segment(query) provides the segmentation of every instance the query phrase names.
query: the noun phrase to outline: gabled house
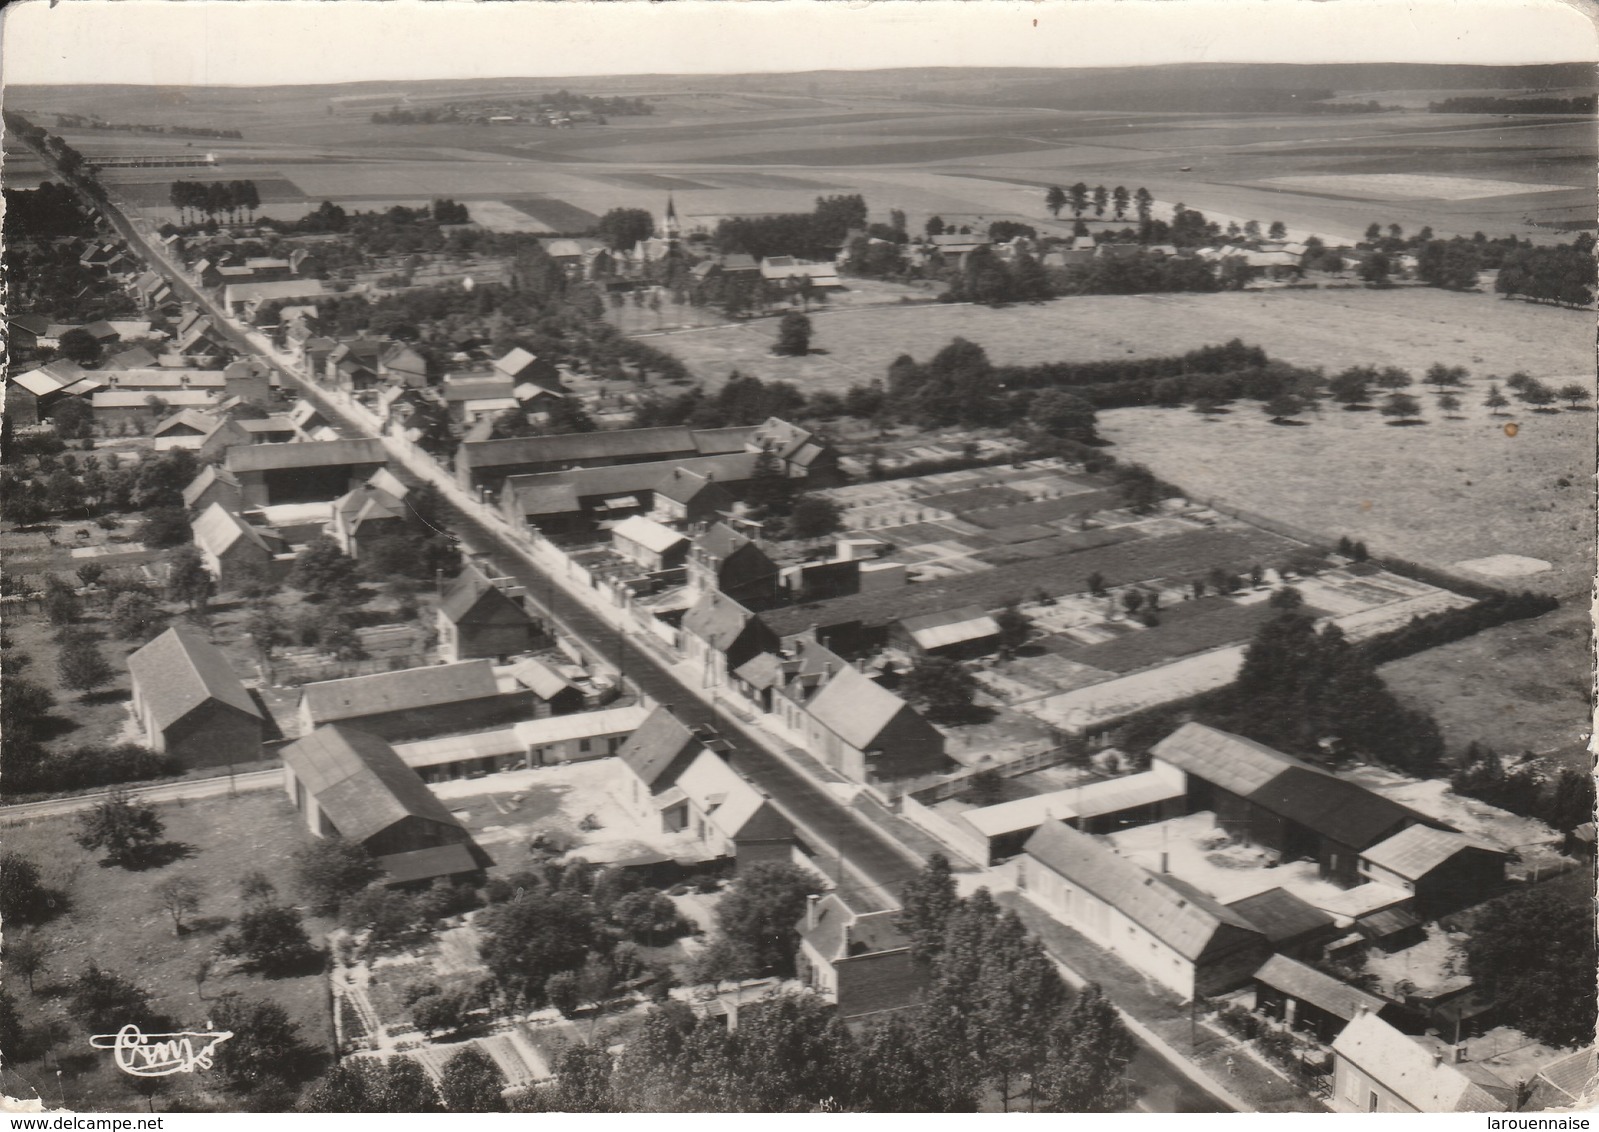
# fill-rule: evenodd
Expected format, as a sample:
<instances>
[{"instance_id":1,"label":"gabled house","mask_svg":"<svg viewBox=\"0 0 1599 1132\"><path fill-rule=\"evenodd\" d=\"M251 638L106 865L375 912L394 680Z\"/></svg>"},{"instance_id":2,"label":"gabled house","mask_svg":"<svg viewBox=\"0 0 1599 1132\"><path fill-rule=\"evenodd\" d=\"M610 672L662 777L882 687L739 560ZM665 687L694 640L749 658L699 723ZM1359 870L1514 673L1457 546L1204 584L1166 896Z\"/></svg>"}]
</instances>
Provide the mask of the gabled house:
<instances>
[{"instance_id":1,"label":"gabled house","mask_svg":"<svg viewBox=\"0 0 1599 1132\"><path fill-rule=\"evenodd\" d=\"M1333 1043L1334 1065L1332 1103L1334 1112L1391 1113L1501 1112L1512 1108L1505 1083L1479 1066L1457 1063L1451 1055L1404 1033L1369 1010L1362 1010L1344 1027Z\"/></svg>"},{"instance_id":2,"label":"gabled house","mask_svg":"<svg viewBox=\"0 0 1599 1132\"><path fill-rule=\"evenodd\" d=\"M777 651L779 639L753 612L720 592L707 592L684 615L682 623L682 651L686 659L704 672L703 685L709 687L726 683L730 673L759 653Z\"/></svg>"},{"instance_id":3,"label":"gabled house","mask_svg":"<svg viewBox=\"0 0 1599 1132\"><path fill-rule=\"evenodd\" d=\"M794 850L794 829L763 793L734 770L718 753L702 749L678 775L675 785L658 800L663 831L688 831L699 841L710 857L732 857L740 869L754 864L791 862Z\"/></svg>"},{"instance_id":4,"label":"gabled house","mask_svg":"<svg viewBox=\"0 0 1599 1132\"><path fill-rule=\"evenodd\" d=\"M394 486L401 489L399 496L376 483L380 479L394 479L386 470L382 470L369 481L333 502L331 519L325 533L338 544L342 552L351 558L359 560L363 543L369 545L378 540L406 532L411 512L404 501L404 487L395 481Z\"/></svg>"},{"instance_id":5,"label":"gabled house","mask_svg":"<svg viewBox=\"0 0 1599 1132\"><path fill-rule=\"evenodd\" d=\"M493 363L493 369L516 385L530 383L560 395L565 395L565 390L561 383L559 373L553 363L518 346Z\"/></svg>"},{"instance_id":6,"label":"gabled house","mask_svg":"<svg viewBox=\"0 0 1599 1132\"><path fill-rule=\"evenodd\" d=\"M222 370L224 393L226 397L237 397L264 407L272 400L275 373L267 363L255 358L246 358L231 363Z\"/></svg>"},{"instance_id":7,"label":"gabled house","mask_svg":"<svg viewBox=\"0 0 1599 1132\"><path fill-rule=\"evenodd\" d=\"M668 705L657 706L616 752L626 772L618 799L640 820L654 824L660 812L659 801L675 788L679 777L699 753L707 749L703 740L674 714Z\"/></svg>"},{"instance_id":8,"label":"gabled house","mask_svg":"<svg viewBox=\"0 0 1599 1132\"><path fill-rule=\"evenodd\" d=\"M206 465L182 491L183 506L192 513L204 512L213 504L220 504L225 511L236 513L243 509L243 494L236 477L217 465Z\"/></svg>"},{"instance_id":9,"label":"gabled house","mask_svg":"<svg viewBox=\"0 0 1599 1132\"><path fill-rule=\"evenodd\" d=\"M535 697L534 718L541 719L584 711L587 702L585 693L554 668L535 658L530 657L519 661L509 667L510 674L520 686L525 687Z\"/></svg>"},{"instance_id":10,"label":"gabled house","mask_svg":"<svg viewBox=\"0 0 1599 1132\"><path fill-rule=\"evenodd\" d=\"M1426 921L1473 903L1504 885L1508 854L1503 850L1457 833L1417 824L1406 827L1401 832L1362 851L1358 867L1362 879L1397 888L1412 894L1415 912Z\"/></svg>"},{"instance_id":11,"label":"gabled house","mask_svg":"<svg viewBox=\"0 0 1599 1132\"><path fill-rule=\"evenodd\" d=\"M853 908L839 892L810 897L806 914L796 926L801 940L796 970L802 982L834 1003L840 1018L848 1023L912 1006L918 1002L929 982L929 968L911 958L909 941L898 923L901 913L898 909L869 911Z\"/></svg>"},{"instance_id":12,"label":"gabled house","mask_svg":"<svg viewBox=\"0 0 1599 1132\"><path fill-rule=\"evenodd\" d=\"M998 650L1000 631L997 621L978 606L964 606L960 608L902 618L889 628L888 639L890 644L902 649L914 657L937 657L951 659L967 659L990 654Z\"/></svg>"},{"instance_id":13,"label":"gabled house","mask_svg":"<svg viewBox=\"0 0 1599 1132\"><path fill-rule=\"evenodd\" d=\"M439 878L470 879L488 864L468 832L386 741L352 727L324 726L282 749L285 790L315 837L341 837L366 849L388 873L390 884L423 884Z\"/></svg>"},{"instance_id":14,"label":"gabled house","mask_svg":"<svg viewBox=\"0 0 1599 1132\"><path fill-rule=\"evenodd\" d=\"M718 592L752 609L763 608L777 600L780 569L755 540L735 530L728 523L716 522L695 536L686 561L687 584L692 592L698 594Z\"/></svg>"},{"instance_id":15,"label":"gabled house","mask_svg":"<svg viewBox=\"0 0 1599 1132\"><path fill-rule=\"evenodd\" d=\"M378 369L380 376L389 382L419 388L428 385L428 364L426 358L414 348L404 342L395 342L388 345L379 356Z\"/></svg>"},{"instance_id":16,"label":"gabled house","mask_svg":"<svg viewBox=\"0 0 1599 1132\"><path fill-rule=\"evenodd\" d=\"M296 431L292 421L285 415L277 414L262 418L246 419L224 414L216 427L200 443L198 450L201 460L221 460L229 448L264 444L286 444L295 440Z\"/></svg>"},{"instance_id":17,"label":"gabled house","mask_svg":"<svg viewBox=\"0 0 1599 1132\"><path fill-rule=\"evenodd\" d=\"M127 657L131 686L131 709L145 746L158 753L167 755L186 768L248 763L262 759L263 714L219 650L201 635L185 626L169 629Z\"/></svg>"},{"instance_id":18,"label":"gabled house","mask_svg":"<svg viewBox=\"0 0 1599 1132\"><path fill-rule=\"evenodd\" d=\"M736 499L726 486L711 477L678 466L659 481L654 490L653 517L665 524L684 528L702 523L712 523L735 508Z\"/></svg>"},{"instance_id":19,"label":"gabled house","mask_svg":"<svg viewBox=\"0 0 1599 1132\"><path fill-rule=\"evenodd\" d=\"M211 435L222 423L222 418L217 414L195 409L183 409L161 420L151 433L156 451L166 451L176 448L198 451L207 437Z\"/></svg>"},{"instance_id":20,"label":"gabled house","mask_svg":"<svg viewBox=\"0 0 1599 1132\"><path fill-rule=\"evenodd\" d=\"M276 531L252 525L214 501L191 522L192 537L206 567L216 581L219 592L230 592L245 582L263 578L269 581L283 579L292 565L284 539Z\"/></svg>"},{"instance_id":21,"label":"gabled house","mask_svg":"<svg viewBox=\"0 0 1599 1132\"><path fill-rule=\"evenodd\" d=\"M802 731L810 754L855 782L888 781L938 773L950 768L943 734L923 718L911 705L847 663L835 671L802 708Z\"/></svg>"},{"instance_id":22,"label":"gabled house","mask_svg":"<svg viewBox=\"0 0 1599 1132\"><path fill-rule=\"evenodd\" d=\"M529 652L541 645L546 638L543 627L526 609L521 601L505 593L476 568L468 564L451 584L438 605L437 622L440 656L451 662L480 658L495 658L503 662L513 655Z\"/></svg>"},{"instance_id":23,"label":"gabled house","mask_svg":"<svg viewBox=\"0 0 1599 1132\"><path fill-rule=\"evenodd\" d=\"M1172 876L1149 872L1092 837L1054 820L1039 827L1012 866L1018 890L1053 917L1187 1000L1219 994L1247 985L1270 952L1264 933L1235 913Z\"/></svg>"}]
</instances>

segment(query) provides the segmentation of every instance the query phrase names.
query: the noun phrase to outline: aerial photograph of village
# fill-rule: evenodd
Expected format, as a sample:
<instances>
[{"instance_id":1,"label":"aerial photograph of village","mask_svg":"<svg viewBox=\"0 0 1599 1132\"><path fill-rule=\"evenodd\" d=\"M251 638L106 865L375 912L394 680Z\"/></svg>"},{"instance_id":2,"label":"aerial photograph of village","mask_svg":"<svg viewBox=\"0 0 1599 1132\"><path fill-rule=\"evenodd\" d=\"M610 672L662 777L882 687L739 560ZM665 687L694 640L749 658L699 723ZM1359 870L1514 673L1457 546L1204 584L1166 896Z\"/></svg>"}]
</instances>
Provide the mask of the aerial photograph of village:
<instances>
[{"instance_id":1,"label":"aerial photograph of village","mask_svg":"<svg viewBox=\"0 0 1599 1132\"><path fill-rule=\"evenodd\" d=\"M1339 39L1323 3L1200 5L1239 28L1237 56L1188 57L1173 4L122 4L69 0L6 11L3 151L5 398L0 454L0 1089L9 1110L42 1113L1546 1113L1590 1108L1596 1095L1593 702L1596 75L1593 28L1563 5L1435 5L1450 55L1411 20ZM167 21L116 24L114 8L162 9Z\"/></svg>"}]
</instances>

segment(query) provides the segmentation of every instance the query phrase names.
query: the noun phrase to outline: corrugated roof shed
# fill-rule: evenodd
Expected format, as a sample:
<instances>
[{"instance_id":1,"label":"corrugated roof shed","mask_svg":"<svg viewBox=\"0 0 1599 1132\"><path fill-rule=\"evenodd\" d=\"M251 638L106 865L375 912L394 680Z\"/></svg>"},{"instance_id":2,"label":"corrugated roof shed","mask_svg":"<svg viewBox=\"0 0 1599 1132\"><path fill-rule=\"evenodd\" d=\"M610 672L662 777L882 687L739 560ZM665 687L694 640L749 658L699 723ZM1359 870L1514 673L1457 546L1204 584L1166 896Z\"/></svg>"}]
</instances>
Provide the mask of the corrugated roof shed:
<instances>
[{"instance_id":1,"label":"corrugated roof shed","mask_svg":"<svg viewBox=\"0 0 1599 1132\"><path fill-rule=\"evenodd\" d=\"M1046 822L1029 838L1024 851L1030 857L1114 907L1185 958L1192 960L1201 957L1222 925L1257 934L1258 930L1238 915L1191 889L1180 890L1171 877L1153 874L1112 851L1092 837L1075 831L1061 821Z\"/></svg>"},{"instance_id":2,"label":"corrugated roof shed","mask_svg":"<svg viewBox=\"0 0 1599 1132\"><path fill-rule=\"evenodd\" d=\"M320 808L344 838L361 843L407 817L416 817L458 828L458 821L386 741L351 727L323 726L282 749L283 761L314 796Z\"/></svg>"},{"instance_id":3,"label":"corrugated roof shed","mask_svg":"<svg viewBox=\"0 0 1599 1132\"><path fill-rule=\"evenodd\" d=\"M677 776L704 744L664 705L655 708L618 751L617 755L643 783L654 792L674 785Z\"/></svg>"},{"instance_id":4,"label":"corrugated roof shed","mask_svg":"<svg viewBox=\"0 0 1599 1132\"><path fill-rule=\"evenodd\" d=\"M905 701L846 663L824 684L807 706L808 714L856 750L868 750L893 719L908 706Z\"/></svg>"},{"instance_id":5,"label":"corrugated roof shed","mask_svg":"<svg viewBox=\"0 0 1599 1132\"><path fill-rule=\"evenodd\" d=\"M1254 974L1254 979L1298 1000L1312 1005L1346 1021L1353 1019L1362 1007L1374 1013L1388 1004L1377 996L1367 993L1284 955L1272 955Z\"/></svg>"},{"instance_id":6,"label":"corrugated roof shed","mask_svg":"<svg viewBox=\"0 0 1599 1132\"><path fill-rule=\"evenodd\" d=\"M216 700L257 719L261 718L261 713L221 652L206 639L187 627L172 627L127 657L129 673L138 683L152 721L163 731L209 700Z\"/></svg>"},{"instance_id":7,"label":"corrugated roof shed","mask_svg":"<svg viewBox=\"0 0 1599 1132\"><path fill-rule=\"evenodd\" d=\"M905 618L899 623L920 648L930 650L998 636L999 628L995 619L976 606L965 606L957 609Z\"/></svg>"},{"instance_id":8,"label":"corrugated roof shed","mask_svg":"<svg viewBox=\"0 0 1599 1132\"><path fill-rule=\"evenodd\" d=\"M1373 1013L1357 1014L1335 1039L1332 1050L1421 1112L1485 1112L1504 1111L1506 1106L1445 1059L1436 1061L1432 1052Z\"/></svg>"},{"instance_id":9,"label":"corrugated roof shed","mask_svg":"<svg viewBox=\"0 0 1599 1132\"><path fill-rule=\"evenodd\" d=\"M227 449L224 466L233 473L284 470L314 467L333 467L343 465L384 464L387 458L382 442L375 439L343 439L289 444L247 446Z\"/></svg>"},{"instance_id":10,"label":"corrugated roof shed","mask_svg":"<svg viewBox=\"0 0 1599 1132\"><path fill-rule=\"evenodd\" d=\"M491 660L480 659L307 684L302 687L302 701L316 725L367 716L454 703L496 696L499 691Z\"/></svg>"},{"instance_id":11,"label":"corrugated roof shed","mask_svg":"<svg viewBox=\"0 0 1599 1132\"><path fill-rule=\"evenodd\" d=\"M1200 723L1189 722L1151 748L1152 756L1241 796L1249 796L1288 767L1305 765L1293 757L1256 742Z\"/></svg>"},{"instance_id":12,"label":"corrugated roof shed","mask_svg":"<svg viewBox=\"0 0 1599 1132\"><path fill-rule=\"evenodd\" d=\"M1472 849L1499 854L1504 852L1458 833L1440 830L1421 825L1414 825L1362 852L1363 858L1408 880L1420 879L1462 851Z\"/></svg>"}]
</instances>

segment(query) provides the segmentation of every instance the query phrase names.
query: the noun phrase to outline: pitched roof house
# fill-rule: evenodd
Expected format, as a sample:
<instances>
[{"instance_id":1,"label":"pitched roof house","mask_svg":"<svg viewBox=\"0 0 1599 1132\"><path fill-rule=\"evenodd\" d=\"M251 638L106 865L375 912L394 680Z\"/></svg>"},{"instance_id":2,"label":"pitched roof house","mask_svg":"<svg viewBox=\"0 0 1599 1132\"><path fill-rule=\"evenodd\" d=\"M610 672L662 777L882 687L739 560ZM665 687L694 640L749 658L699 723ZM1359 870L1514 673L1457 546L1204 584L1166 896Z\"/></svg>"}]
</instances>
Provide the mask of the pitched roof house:
<instances>
[{"instance_id":1,"label":"pitched roof house","mask_svg":"<svg viewBox=\"0 0 1599 1132\"><path fill-rule=\"evenodd\" d=\"M729 674L757 654L777 651L779 639L755 614L731 598L718 592L706 592L684 616L681 627L682 652L689 661L702 667L706 674L707 685L725 683Z\"/></svg>"},{"instance_id":2,"label":"pitched roof house","mask_svg":"<svg viewBox=\"0 0 1599 1132\"><path fill-rule=\"evenodd\" d=\"M207 569L215 579L219 592L229 592L248 582L281 579L291 564L278 558L287 554L287 547L278 532L247 523L236 513L229 511L219 502L212 502L191 521L192 538Z\"/></svg>"},{"instance_id":3,"label":"pitched roof house","mask_svg":"<svg viewBox=\"0 0 1599 1132\"><path fill-rule=\"evenodd\" d=\"M844 664L830 675L815 694L800 708L801 726L809 753L855 782L889 781L942 772L950 767L943 734L901 698L849 664Z\"/></svg>"},{"instance_id":4,"label":"pitched roof house","mask_svg":"<svg viewBox=\"0 0 1599 1132\"><path fill-rule=\"evenodd\" d=\"M467 565L452 583L439 604L437 617L440 655L451 662L480 658L496 658L503 661L514 655L531 651L545 641L543 626L526 610L522 603L496 586L474 566Z\"/></svg>"},{"instance_id":5,"label":"pitched roof house","mask_svg":"<svg viewBox=\"0 0 1599 1132\"><path fill-rule=\"evenodd\" d=\"M171 628L128 656L132 714L143 735L143 743L152 750L169 756L185 767L250 763L262 758L263 714L219 650L196 631L183 626Z\"/></svg>"},{"instance_id":6,"label":"pitched roof house","mask_svg":"<svg viewBox=\"0 0 1599 1132\"><path fill-rule=\"evenodd\" d=\"M917 1002L928 983L928 968L912 960L908 939L899 926L900 909L869 911L853 908L837 891L810 898L806 914L796 926L801 938L796 967L801 980L834 1003L840 1018L848 1022L912 1006Z\"/></svg>"},{"instance_id":7,"label":"pitched roof house","mask_svg":"<svg viewBox=\"0 0 1599 1132\"><path fill-rule=\"evenodd\" d=\"M638 816L647 821L653 820L659 811L655 800L675 787L679 776L700 752L706 749L703 741L665 705L657 706L616 752L628 772L622 800Z\"/></svg>"},{"instance_id":8,"label":"pitched roof house","mask_svg":"<svg viewBox=\"0 0 1599 1132\"><path fill-rule=\"evenodd\" d=\"M1507 1102L1446 1055L1405 1034L1370 1011L1360 1011L1338 1035L1332 1046L1334 1055L1333 1110L1339 1112L1495 1112L1508 1110Z\"/></svg>"},{"instance_id":9,"label":"pitched roof house","mask_svg":"<svg viewBox=\"0 0 1599 1132\"><path fill-rule=\"evenodd\" d=\"M679 774L673 788L659 800L663 830L692 832L711 857L734 857L738 868L761 863L782 863L791 861L794 847L794 828L759 789L736 772L718 753L702 748Z\"/></svg>"},{"instance_id":10,"label":"pitched roof house","mask_svg":"<svg viewBox=\"0 0 1599 1132\"><path fill-rule=\"evenodd\" d=\"M286 746L282 752L285 788L312 833L319 837L338 836L362 846L389 872L391 883L418 883L441 877L466 876L480 871L485 863L469 834L385 740L351 727L325 726Z\"/></svg>"},{"instance_id":11,"label":"pitched roof house","mask_svg":"<svg viewBox=\"0 0 1599 1132\"><path fill-rule=\"evenodd\" d=\"M1321 1044L1329 1044L1363 1010L1375 1015L1390 1005L1384 999L1361 990L1294 959L1274 954L1255 972L1256 1010L1295 1029L1311 1032Z\"/></svg>"},{"instance_id":12,"label":"pitched roof house","mask_svg":"<svg viewBox=\"0 0 1599 1132\"><path fill-rule=\"evenodd\" d=\"M1246 984L1270 952L1265 935L1239 915L1170 875L1150 873L1097 840L1055 820L1042 825L1026 843L1024 854L1013 862L1018 889L1052 916L1185 998L1218 994Z\"/></svg>"},{"instance_id":13,"label":"pitched roof house","mask_svg":"<svg viewBox=\"0 0 1599 1132\"><path fill-rule=\"evenodd\" d=\"M191 511L204 511L213 503L220 503L225 510L237 512L243 505L243 496L237 478L220 466L207 464L183 490L182 497L185 508Z\"/></svg>"}]
</instances>

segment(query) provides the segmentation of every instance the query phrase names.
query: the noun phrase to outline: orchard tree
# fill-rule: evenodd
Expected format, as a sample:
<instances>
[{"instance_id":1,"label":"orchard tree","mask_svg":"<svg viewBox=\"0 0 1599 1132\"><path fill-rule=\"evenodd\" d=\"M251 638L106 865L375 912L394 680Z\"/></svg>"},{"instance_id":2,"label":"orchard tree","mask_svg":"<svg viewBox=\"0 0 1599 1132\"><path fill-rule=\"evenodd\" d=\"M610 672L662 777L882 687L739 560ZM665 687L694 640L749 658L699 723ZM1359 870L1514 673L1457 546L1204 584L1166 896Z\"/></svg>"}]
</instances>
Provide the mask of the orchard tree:
<instances>
[{"instance_id":1,"label":"orchard tree","mask_svg":"<svg viewBox=\"0 0 1599 1132\"><path fill-rule=\"evenodd\" d=\"M956 723L972 719L977 685L972 674L955 661L938 657L923 657L918 660L907 675L903 688L904 697L915 705L934 723Z\"/></svg>"},{"instance_id":2,"label":"orchard tree","mask_svg":"<svg viewBox=\"0 0 1599 1132\"><path fill-rule=\"evenodd\" d=\"M1420 404L1415 398L1407 394L1395 392L1389 395L1380 410L1382 415L1393 418L1395 423L1418 419L1420 415Z\"/></svg>"},{"instance_id":3,"label":"orchard tree","mask_svg":"<svg viewBox=\"0 0 1599 1132\"><path fill-rule=\"evenodd\" d=\"M184 932L183 918L198 912L203 887L198 879L190 876L179 874L168 877L153 889L157 907L171 917L175 935L181 936Z\"/></svg>"},{"instance_id":4,"label":"orchard tree","mask_svg":"<svg viewBox=\"0 0 1599 1132\"><path fill-rule=\"evenodd\" d=\"M145 643L165 629L166 614L150 595L136 591L129 591L118 594L111 605L110 626L114 634L121 639Z\"/></svg>"},{"instance_id":5,"label":"orchard tree","mask_svg":"<svg viewBox=\"0 0 1599 1132\"><path fill-rule=\"evenodd\" d=\"M1462 402L1458 396L1452 393L1443 393L1438 395L1437 399L1440 410L1447 415L1456 415L1462 407Z\"/></svg>"},{"instance_id":6,"label":"orchard tree","mask_svg":"<svg viewBox=\"0 0 1599 1132\"><path fill-rule=\"evenodd\" d=\"M309 903L313 912L326 914L336 911L344 900L360 891L382 875L382 870L373 857L359 844L336 836L317 839L296 853L293 860L295 880L300 893Z\"/></svg>"},{"instance_id":7,"label":"orchard tree","mask_svg":"<svg viewBox=\"0 0 1599 1132\"><path fill-rule=\"evenodd\" d=\"M115 672L107 662L94 640L85 633L74 631L62 642L57 659L58 675L63 686L86 696L115 680Z\"/></svg>"},{"instance_id":8,"label":"orchard tree","mask_svg":"<svg viewBox=\"0 0 1599 1132\"><path fill-rule=\"evenodd\" d=\"M1504 416L1502 410L1509 406L1510 402L1503 394L1497 384L1490 384L1489 391L1484 401L1484 405L1490 409L1492 416Z\"/></svg>"},{"instance_id":9,"label":"orchard tree","mask_svg":"<svg viewBox=\"0 0 1599 1132\"><path fill-rule=\"evenodd\" d=\"M147 804L134 801L125 788L113 787L104 800L80 815L77 842L87 850L103 850L113 863L128 866L143 859L163 835L165 826L155 809Z\"/></svg>"},{"instance_id":10,"label":"orchard tree","mask_svg":"<svg viewBox=\"0 0 1599 1132\"><path fill-rule=\"evenodd\" d=\"M216 590L215 580L207 569L199 550L191 545L178 548L169 558L166 594L169 601L182 602L193 612L204 612Z\"/></svg>"},{"instance_id":11,"label":"orchard tree","mask_svg":"<svg viewBox=\"0 0 1599 1132\"><path fill-rule=\"evenodd\" d=\"M1576 410L1584 404L1592 400L1592 394L1589 388L1577 383L1570 383L1562 386L1558 392L1559 397L1568 402L1568 407L1572 410Z\"/></svg>"}]
</instances>

